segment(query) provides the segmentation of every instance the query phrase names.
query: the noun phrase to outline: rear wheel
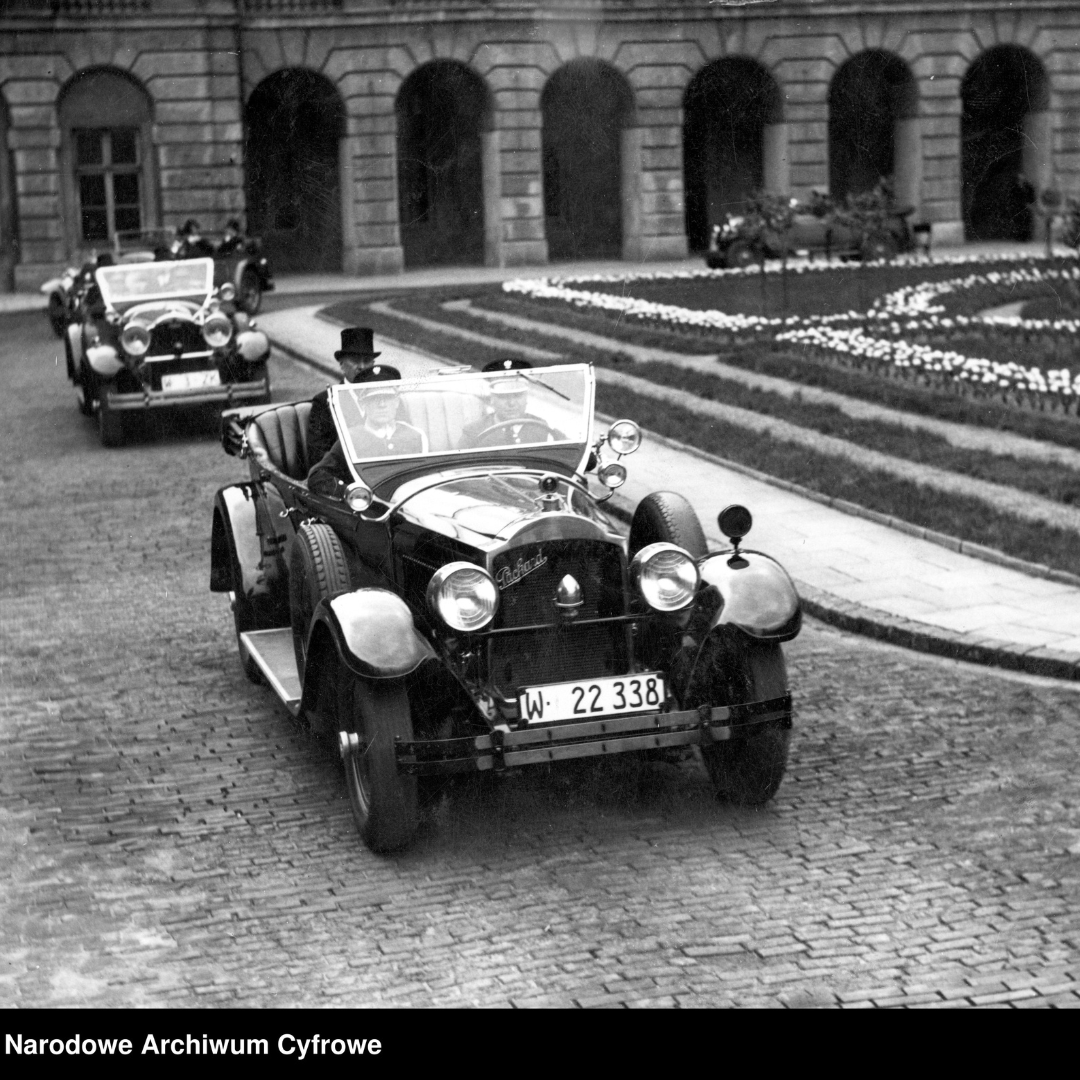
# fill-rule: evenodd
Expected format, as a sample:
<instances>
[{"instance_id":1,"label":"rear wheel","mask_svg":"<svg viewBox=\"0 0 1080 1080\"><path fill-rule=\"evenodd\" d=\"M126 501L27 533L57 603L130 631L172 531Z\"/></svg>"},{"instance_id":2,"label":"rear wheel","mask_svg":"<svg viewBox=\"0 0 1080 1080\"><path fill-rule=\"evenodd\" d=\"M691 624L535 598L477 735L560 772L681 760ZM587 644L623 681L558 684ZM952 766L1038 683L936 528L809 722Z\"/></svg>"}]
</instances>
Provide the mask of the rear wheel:
<instances>
[{"instance_id":1,"label":"rear wheel","mask_svg":"<svg viewBox=\"0 0 1080 1080\"><path fill-rule=\"evenodd\" d=\"M261 309L262 287L257 271L249 267L243 271L240 282L239 295L239 306L252 317Z\"/></svg>"},{"instance_id":2,"label":"rear wheel","mask_svg":"<svg viewBox=\"0 0 1080 1080\"><path fill-rule=\"evenodd\" d=\"M417 778L398 771L395 741L412 742L413 732L407 692L400 682L369 680L359 677L338 662L331 676L336 682L337 723L340 731L358 735L358 749L344 754L346 781L351 807L358 831L366 846L376 853L391 852L409 846L415 835L419 822ZM332 665L324 665L324 678L332 670Z\"/></svg>"},{"instance_id":3,"label":"rear wheel","mask_svg":"<svg viewBox=\"0 0 1080 1080\"><path fill-rule=\"evenodd\" d=\"M652 543L665 542L676 544L697 560L708 554L704 532L694 509L684 497L672 492L654 492L642 499L634 513L629 536L631 555Z\"/></svg>"},{"instance_id":4,"label":"rear wheel","mask_svg":"<svg viewBox=\"0 0 1080 1080\"><path fill-rule=\"evenodd\" d=\"M340 540L328 525L321 523L304 523L298 530L290 562L289 575L290 615L298 672L302 685L305 672L307 639L315 609L322 600L331 598L350 589L350 571Z\"/></svg>"}]
</instances>

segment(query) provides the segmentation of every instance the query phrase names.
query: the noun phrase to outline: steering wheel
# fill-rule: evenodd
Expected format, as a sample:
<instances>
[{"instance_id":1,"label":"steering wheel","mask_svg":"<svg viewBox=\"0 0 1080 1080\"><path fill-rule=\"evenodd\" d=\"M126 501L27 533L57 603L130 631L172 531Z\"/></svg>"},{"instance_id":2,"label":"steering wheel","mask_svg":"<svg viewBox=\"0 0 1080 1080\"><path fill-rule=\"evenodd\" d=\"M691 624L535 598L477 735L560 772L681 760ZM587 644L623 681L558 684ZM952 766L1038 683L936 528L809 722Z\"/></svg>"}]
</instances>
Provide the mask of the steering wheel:
<instances>
[{"instance_id":1,"label":"steering wheel","mask_svg":"<svg viewBox=\"0 0 1080 1080\"><path fill-rule=\"evenodd\" d=\"M544 421L536 418L523 418L506 420L492 425L478 435L476 441L475 446L488 446L497 444L502 441L501 435L503 431L520 426L519 439L525 442L546 441L547 435L554 435L554 429ZM540 433L541 440L524 434L527 430Z\"/></svg>"}]
</instances>

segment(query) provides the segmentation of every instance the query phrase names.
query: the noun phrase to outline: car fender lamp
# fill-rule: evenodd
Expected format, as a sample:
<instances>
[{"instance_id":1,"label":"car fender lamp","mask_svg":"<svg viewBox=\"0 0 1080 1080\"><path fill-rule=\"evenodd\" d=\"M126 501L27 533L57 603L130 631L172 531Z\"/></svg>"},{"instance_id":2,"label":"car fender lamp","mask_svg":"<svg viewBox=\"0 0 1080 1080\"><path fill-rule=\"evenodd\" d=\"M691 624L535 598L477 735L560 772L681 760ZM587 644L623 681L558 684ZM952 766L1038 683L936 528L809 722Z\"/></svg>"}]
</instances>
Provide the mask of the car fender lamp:
<instances>
[{"instance_id":1,"label":"car fender lamp","mask_svg":"<svg viewBox=\"0 0 1080 1080\"><path fill-rule=\"evenodd\" d=\"M735 569L740 569L749 565L739 552L739 544L752 528L753 520L750 511L745 507L739 504L731 504L718 514L718 526L722 534L730 540L733 546L732 556L728 561L728 565Z\"/></svg>"},{"instance_id":2,"label":"car fender lamp","mask_svg":"<svg viewBox=\"0 0 1080 1080\"><path fill-rule=\"evenodd\" d=\"M357 482L348 486L345 493L345 500L350 509L359 512L365 511L371 506L374 497L371 489L364 484Z\"/></svg>"},{"instance_id":3,"label":"car fender lamp","mask_svg":"<svg viewBox=\"0 0 1080 1080\"><path fill-rule=\"evenodd\" d=\"M627 478L627 469L619 463L609 463L600 467L597 473L597 477L602 484L612 491L624 485Z\"/></svg>"}]
</instances>

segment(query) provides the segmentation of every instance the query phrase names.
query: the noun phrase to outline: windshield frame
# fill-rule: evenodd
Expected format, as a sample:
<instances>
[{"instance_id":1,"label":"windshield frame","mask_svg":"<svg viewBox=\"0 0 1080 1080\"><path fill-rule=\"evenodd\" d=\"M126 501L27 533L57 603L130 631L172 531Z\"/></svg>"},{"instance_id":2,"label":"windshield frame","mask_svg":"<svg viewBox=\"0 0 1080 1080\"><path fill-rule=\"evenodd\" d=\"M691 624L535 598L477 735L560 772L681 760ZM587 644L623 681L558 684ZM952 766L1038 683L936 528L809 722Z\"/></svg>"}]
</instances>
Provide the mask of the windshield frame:
<instances>
[{"instance_id":1,"label":"windshield frame","mask_svg":"<svg viewBox=\"0 0 1080 1080\"><path fill-rule=\"evenodd\" d=\"M531 384L544 386L558 394L562 392L543 381L545 375L579 373L582 381L582 398L578 429L583 437L555 442L432 451L404 455L361 458L356 455L351 433L343 409L355 407L345 403L359 388L357 384L342 383L329 387L329 403L343 454L355 479L363 481L374 490L424 473L486 464L498 465L517 464L528 470L543 469L571 476L582 472L588 457L594 420L595 394L595 375L590 364L566 364L541 368L515 369L513 375L524 376ZM449 391L462 386L476 387L479 382L490 383L507 376L504 371L484 372L456 367L403 379L401 383L403 393Z\"/></svg>"}]
</instances>

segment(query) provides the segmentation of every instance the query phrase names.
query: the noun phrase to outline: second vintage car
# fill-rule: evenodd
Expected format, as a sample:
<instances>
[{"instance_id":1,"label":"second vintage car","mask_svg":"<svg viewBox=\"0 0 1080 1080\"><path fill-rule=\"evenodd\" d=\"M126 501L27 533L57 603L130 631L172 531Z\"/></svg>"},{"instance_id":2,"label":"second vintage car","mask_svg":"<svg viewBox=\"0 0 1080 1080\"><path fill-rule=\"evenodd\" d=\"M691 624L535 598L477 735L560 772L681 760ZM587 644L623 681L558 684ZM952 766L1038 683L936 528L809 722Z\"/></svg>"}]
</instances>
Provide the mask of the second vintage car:
<instances>
[{"instance_id":1,"label":"second vintage car","mask_svg":"<svg viewBox=\"0 0 1080 1080\"><path fill-rule=\"evenodd\" d=\"M585 364L502 372L449 371L387 384L344 384L331 388L330 401L347 475L314 492L308 485L307 402L223 414L225 450L247 459L251 479L220 489L213 505L210 588L230 595L240 656L249 678L267 681L293 715L339 747L355 822L366 845L380 853L408 845L418 825L419 784L446 772L507 769L574 758L699 746L718 796L753 805L773 797L785 771L793 710L781 645L800 631L800 604L790 578L773 558L740 546L752 523L745 507L729 506L718 517L728 547L710 552L694 509L676 493L656 492L641 500L627 530L604 504L627 477L621 458L639 448L638 425L624 419L593 439L594 372ZM399 447L392 453L372 435L373 424Z\"/></svg>"},{"instance_id":2,"label":"second vintage car","mask_svg":"<svg viewBox=\"0 0 1080 1080\"><path fill-rule=\"evenodd\" d=\"M97 418L102 443L110 447L122 443L128 420L158 409L209 404L267 403L270 399L268 339L235 304L235 288L230 284L214 288L214 260L208 258L179 261L142 262L98 267L80 305L79 317L65 328L66 373L75 385L80 412Z\"/></svg>"}]
</instances>

